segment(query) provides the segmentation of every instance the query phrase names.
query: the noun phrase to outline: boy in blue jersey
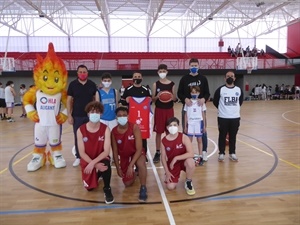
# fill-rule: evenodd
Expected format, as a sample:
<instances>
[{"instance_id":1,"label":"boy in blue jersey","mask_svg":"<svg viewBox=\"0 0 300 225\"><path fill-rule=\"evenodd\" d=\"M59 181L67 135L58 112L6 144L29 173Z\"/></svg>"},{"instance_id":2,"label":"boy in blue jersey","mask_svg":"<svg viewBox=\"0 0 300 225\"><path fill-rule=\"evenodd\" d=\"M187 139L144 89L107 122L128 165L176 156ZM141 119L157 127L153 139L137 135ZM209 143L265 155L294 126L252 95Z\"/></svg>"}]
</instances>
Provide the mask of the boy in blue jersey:
<instances>
[{"instance_id":1,"label":"boy in blue jersey","mask_svg":"<svg viewBox=\"0 0 300 225\"><path fill-rule=\"evenodd\" d=\"M115 111L118 100L119 102L118 95L118 91L115 89L111 88L112 81L112 77L110 73L106 72L104 74L103 72L101 79L103 87L102 88L98 90L99 94L99 99L101 103L102 103L104 107L104 111L100 118L100 122L104 123L105 124L112 130L117 124Z\"/></svg>"}]
</instances>

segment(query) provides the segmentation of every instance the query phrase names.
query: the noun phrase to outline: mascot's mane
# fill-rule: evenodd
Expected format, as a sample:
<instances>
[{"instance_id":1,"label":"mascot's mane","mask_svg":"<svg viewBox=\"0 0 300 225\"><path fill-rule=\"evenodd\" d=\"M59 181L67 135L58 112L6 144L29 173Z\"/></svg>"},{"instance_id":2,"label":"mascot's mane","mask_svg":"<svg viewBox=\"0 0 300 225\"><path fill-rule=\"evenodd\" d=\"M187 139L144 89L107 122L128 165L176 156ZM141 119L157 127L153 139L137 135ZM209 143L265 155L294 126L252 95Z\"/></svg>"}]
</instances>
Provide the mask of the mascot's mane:
<instances>
[{"instance_id":1,"label":"mascot's mane","mask_svg":"<svg viewBox=\"0 0 300 225\"><path fill-rule=\"evenodd\" d=\"M34 72L33 70L35 80L45 71L47 71L49 73L53 72L57 73L61 74L60 75L63 79L67 79L67 70L66 70L64 62L58 57L57 56L54 49L53 43L49 43L48 47L48 51L46 57L43 59L41 55L38 54L37 57L37 62L34 68Z\"/></svg>"}]
</instances>

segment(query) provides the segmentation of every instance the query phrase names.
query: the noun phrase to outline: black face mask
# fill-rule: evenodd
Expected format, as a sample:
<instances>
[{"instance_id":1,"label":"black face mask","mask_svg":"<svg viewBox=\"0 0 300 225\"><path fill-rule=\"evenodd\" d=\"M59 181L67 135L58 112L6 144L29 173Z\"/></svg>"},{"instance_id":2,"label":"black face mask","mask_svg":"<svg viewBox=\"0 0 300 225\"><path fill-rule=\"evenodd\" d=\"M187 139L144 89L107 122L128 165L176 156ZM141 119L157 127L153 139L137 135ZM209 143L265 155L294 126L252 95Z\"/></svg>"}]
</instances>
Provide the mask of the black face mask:
<instances>
[{"instance_id":1,"label":"black face mask","mask_svg":"<svg viewBox=\"0 0 300 225\"><path fill-rule=\"evenodd\" d=\"M143 79L133 79L133 82L136 84L141 84L142 80Z\"/></svg>"},{"instance_id":2,"label":"black face mask","mask_svg":"<svg viewBox=\"0 0 300 225\"><path fill-rule=\"evenodd\" d=\"M233 84L234 81L232 77L230 77L226 79L226 83L230 85Z\"/></svg>"}]
</instances>

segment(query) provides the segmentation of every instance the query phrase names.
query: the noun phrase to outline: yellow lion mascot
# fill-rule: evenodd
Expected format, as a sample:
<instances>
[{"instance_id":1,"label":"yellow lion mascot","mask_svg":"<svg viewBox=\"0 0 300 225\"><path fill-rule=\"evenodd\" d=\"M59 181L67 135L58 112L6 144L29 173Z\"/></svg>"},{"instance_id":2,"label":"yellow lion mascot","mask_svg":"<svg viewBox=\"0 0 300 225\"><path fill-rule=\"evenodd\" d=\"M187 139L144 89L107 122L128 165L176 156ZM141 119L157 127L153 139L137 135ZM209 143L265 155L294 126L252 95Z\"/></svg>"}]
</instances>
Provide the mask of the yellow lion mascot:
<instances>
[{"instance_id":1,"label":"yellow lion mascot","mask_svg":"<svg viewBox=\"0 0 300 225\"><path fill-rule=\"evenodd\" d=\"M24 104L27 115L28 118L35 122L34 131L34 138L35 146L33 152L33 156L27 167L27 171L35 171L41 168L45 164L47 159L56 168L62 168L66 166L66 162L61 153L62 148L61 141L62 125L67 119L67 109L66 111L67 94L65 89L67 82L68 74L63 61L57 57L52 43L49 43L47 56L43 59L40 55L37 55L37 61L33 71L33 75L35 86L25 93L24 98ZM46 148L48 140L51 148L51 153L49 150L46 155Z\"/></svg>"}]
</instances>

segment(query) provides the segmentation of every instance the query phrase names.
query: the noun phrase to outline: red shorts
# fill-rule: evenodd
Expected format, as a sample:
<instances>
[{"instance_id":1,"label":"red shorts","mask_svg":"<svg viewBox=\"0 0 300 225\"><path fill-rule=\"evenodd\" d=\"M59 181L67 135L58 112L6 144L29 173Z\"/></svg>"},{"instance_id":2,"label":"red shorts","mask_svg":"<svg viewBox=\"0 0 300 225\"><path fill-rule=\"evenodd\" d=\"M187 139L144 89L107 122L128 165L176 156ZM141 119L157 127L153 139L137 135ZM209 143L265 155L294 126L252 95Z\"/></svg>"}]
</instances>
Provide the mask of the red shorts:
<instances>
[{"instance_id":1,"label":"red shorts","mask_svg":"<svg viewBox=\"0 0 300 225\"><path fill-rule=\"evenodd\" d=\"M89 164L82 159L81 158L80 167L81 165L82 174L82 178L83 184L86 189L93 189L98 187L98 178L97 174L96 169L93 169L91 174L85 174L84 171L85 167ZM108 164L110 163L109 157L104 159L99 162L101 162L107 165Z\"/></svg>"},{"instance_id":2,"label":"red shorts","mask_svg":"<svg viewBox=\"0 0 300 225\"><path fill-rule=\"evenodd\" d=\"M153 130L154 132L162 134L162 133L167 132L166 125L167 120L172 117L174 117L174 110L173 108L167 109L156 108L158 107L155 108L154 117L154 126Z\"/></svg>"},{"instance_id":3,"label":"red shorts","mask_svg":"<svg viewBox=\"0 0 300 225\"><path fill-rule=\"evenodd\" d=\"M126 175L127 170L132 158L134 154L132 156L128 157L120 157L120 165L123 175ZM122 179L123 183L130 181L130 180L134 179L134 176L130 177L128 177L124 176ZM146 154L144 150L144 148L142 151L142 155L145 156Z\"/></svg>"},{"instance_id":4,"label":"red shorts","mask_svg":"<svg viewBox=\"0 0 300 225\"><path fill-rule=\"evenodd\" d=\"M179 160L181 161L177 161L174 166L173 170L170 169L169 165L168 163L168 168L170 172L174 177L173 179L172 177L172 182L174 183L178 183L178 181L180 177L180 172L182 171L186 171L185 165L184 164L185 160Z\"/></svg>"}]
</instances>

